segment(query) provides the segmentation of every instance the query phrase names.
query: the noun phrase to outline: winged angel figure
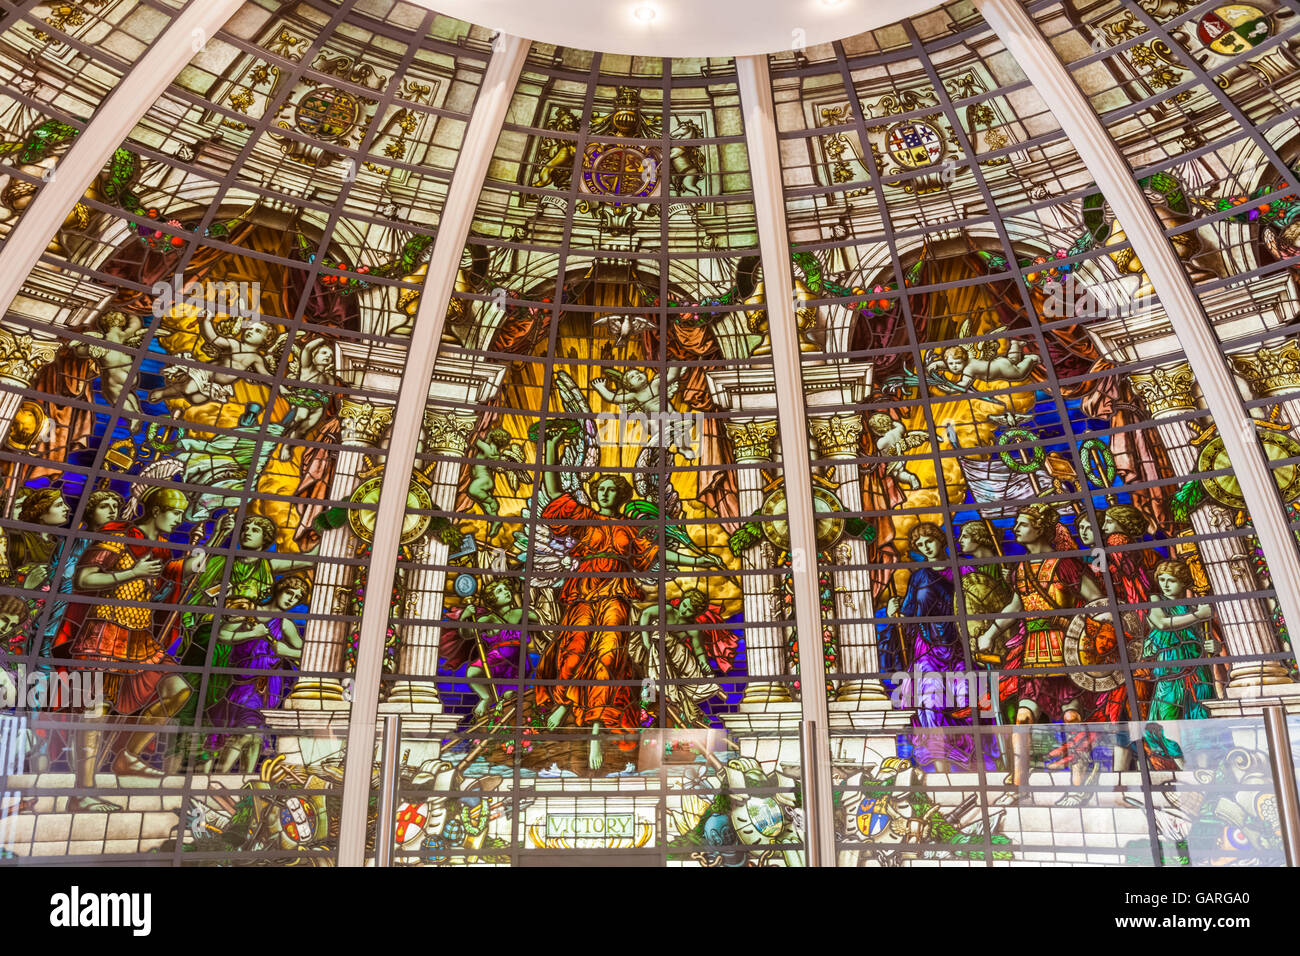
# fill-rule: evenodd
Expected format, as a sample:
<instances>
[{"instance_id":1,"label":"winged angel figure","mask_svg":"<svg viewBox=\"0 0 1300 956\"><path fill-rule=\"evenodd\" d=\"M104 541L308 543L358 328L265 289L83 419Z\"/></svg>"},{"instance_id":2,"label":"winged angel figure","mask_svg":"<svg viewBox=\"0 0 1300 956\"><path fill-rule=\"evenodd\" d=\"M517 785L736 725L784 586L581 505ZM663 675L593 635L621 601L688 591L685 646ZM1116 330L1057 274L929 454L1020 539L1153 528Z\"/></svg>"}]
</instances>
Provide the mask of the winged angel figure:
<instances>
[{"instance_id":1,"label":"winged angel figure","mask_svg":"<svg viewBox=\"0 0 1300 956\"><path fill-rule=\"evenodd\" d=\"M557 479L562 492L572 495L579 504L588 505L589 500L579 475L591 473L599 464L599 440L589 404L574 380L566 371L556 371L554 385L563 411L580 415L578 419L556 419L548 423L548 435L563 434L568 437L558 461ZM577 560L569 554L577 543L576 537L556 534L544 523L526 522L523 527L528 530L515 532L514 539L521 553L531 552L535 577L528 582L535 588L558 588L577 565ZM539 515L553 499L544 480L536 490L533 507ZM533 517L533 510L526 506L521 512L525 519ZM527 436L536 441L538 428L534 424Z\"/></svg>"},{"instance_id":2,"label":"winged angel figure","mask_svg":"<svg viewBox=\"0 0 1300 956\"><path fill-rule=\"evenodd\" d=\"M969 392L976 381L990 382L997 381L1018 382L1028 377L1042 358L1026 351L1023 343L1018 340L1010 340L1006 353L1001 353L998 339L991 339L964 346L953 346L935 351L926 366L929 381L941 384L945 391L960 393ZM969 333L969 323L963 325L959 335L965 338ZM991 336L1006 331L1006 326L992 330ZM943 376L946 371L953 379Z\"/></svg>"}]
</instances>

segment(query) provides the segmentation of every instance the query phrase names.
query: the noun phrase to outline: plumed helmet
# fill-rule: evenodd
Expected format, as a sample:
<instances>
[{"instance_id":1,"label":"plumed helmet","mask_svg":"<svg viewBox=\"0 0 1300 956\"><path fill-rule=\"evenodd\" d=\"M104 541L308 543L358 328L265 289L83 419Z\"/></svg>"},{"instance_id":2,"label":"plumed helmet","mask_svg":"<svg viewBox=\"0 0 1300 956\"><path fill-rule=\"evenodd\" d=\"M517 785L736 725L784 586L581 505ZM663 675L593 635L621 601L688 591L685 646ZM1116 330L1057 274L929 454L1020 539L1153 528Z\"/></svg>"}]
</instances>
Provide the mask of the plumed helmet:
<instances>
[{"instance_id":1,"label":"plumed helmet","mask_svg":"<svg viewBox=\"0 0 1300 956\"><path fill-rule=\"evenodd\" d=\"M142 505L147 515L154 508L166 509L177 508L186 510L189 506L189 499L179 490L168 487L155 487L144 493L141 498Z\"/></svg>"}]
</instances>

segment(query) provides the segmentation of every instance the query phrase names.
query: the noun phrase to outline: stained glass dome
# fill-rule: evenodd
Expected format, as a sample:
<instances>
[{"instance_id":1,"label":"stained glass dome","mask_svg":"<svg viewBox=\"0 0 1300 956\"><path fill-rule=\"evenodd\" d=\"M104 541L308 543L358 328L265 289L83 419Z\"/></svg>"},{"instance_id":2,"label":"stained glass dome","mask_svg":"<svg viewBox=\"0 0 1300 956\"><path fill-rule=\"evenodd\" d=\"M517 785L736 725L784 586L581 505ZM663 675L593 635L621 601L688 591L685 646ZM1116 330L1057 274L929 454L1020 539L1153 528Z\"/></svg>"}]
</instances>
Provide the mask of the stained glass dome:
<instances>
[{"instance_id":1,"label":"stained glass dome","mask_svg":"<svg viewBox=\"0 0 1300 956\"><path fill-rule=\"evenodd\" d=\"M473 12L394 0L80 0L0 3L0 791L0 864L507 866L534 865L769 866L1283 864L1287 806L1273 783L1300 730L1300 679L1286 621L1300 620L1300 200L1300 20L1294 0L1030 0L898 5L895 22L793 23L785 48L671 46L672 4L653 53L632 31L595 51L457 19Z\"/></svg>"}]
</instances>

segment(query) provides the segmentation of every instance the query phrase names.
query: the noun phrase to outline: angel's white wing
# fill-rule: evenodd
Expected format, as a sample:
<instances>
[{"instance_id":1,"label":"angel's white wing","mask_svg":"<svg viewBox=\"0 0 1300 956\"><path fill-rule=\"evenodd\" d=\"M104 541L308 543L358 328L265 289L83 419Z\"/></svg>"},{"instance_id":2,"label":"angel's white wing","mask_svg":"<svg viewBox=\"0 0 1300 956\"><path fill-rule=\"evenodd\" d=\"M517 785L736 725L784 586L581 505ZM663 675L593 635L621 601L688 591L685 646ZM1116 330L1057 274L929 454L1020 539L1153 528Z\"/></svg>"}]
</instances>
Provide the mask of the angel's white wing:
<instances>
[{"instance_id":1,"label":"angel's white wing","mask_svg":"<svg viewBox=\"0 0 1300 956\"><path fill-rule=\"evenodd\" d=\"M905 432L900 442L903 450L920 447L929 443L929 436L928 432L917 430L910 430Z\"/></svg>"},{"instance_id":2,"label":"angel's white wing","mask_svg":"<svg viewBox=\"0 0 1300 956\"><path fill-rule=\"evenodd\" d=\"M987 361L996 357L1000 353L1002 339L997 338L991 338L978 342L972 343L967 346L969 352L976 358ZM1007 326L1003 325L990 331L989 336L995 336L1007 330Z\"/></svg>"},{"instance_id":3,"label":"angel's white wing","mask_svg":"<svg viewBox=\"0 0 1300 956\"><path fill-rule=\"evenodd\" d=\"M552 588L560 586L567 575L571 572L575 562L568 554L575 543L573 539L556 536L545 523L538 522L524 524L525 530L515 532L514 539L521 552L530 555L535 575L528 581L531 585L541 588ZM521 515L526 519L530 517L530 509L526 507L521 510Z\"/></svg>"},{"instance_id":4,"label":"angel's white wing","mask_svg":"<svg viewBox=\"0 0 1300 956\"><path fill-rule=\"evenodd\" d=\"M270 367L277 367L283 354L283 350L287 345L289 341L289 332L282 332L276 339L271 346L269 352L271 360ZM291 350L291 355L296 355L292 349Z\"/></svg>"},{"instance_id":5,"label":"angel's white wing","mask_svg":"<svg viewBox=\"0 0 1300 956\"><path fill-rule=\"evenodd\" d=\"M581 440L567 442L559 463L567 467L560 473L560 486L582 504L587 504L587 496L583 488L583 478L592 474L600 463L599 443L590 405L572 377L567 372L557 371L555 378L555 387L560 397L563 411L580 413Z\"/></svg>"}]
</instances>

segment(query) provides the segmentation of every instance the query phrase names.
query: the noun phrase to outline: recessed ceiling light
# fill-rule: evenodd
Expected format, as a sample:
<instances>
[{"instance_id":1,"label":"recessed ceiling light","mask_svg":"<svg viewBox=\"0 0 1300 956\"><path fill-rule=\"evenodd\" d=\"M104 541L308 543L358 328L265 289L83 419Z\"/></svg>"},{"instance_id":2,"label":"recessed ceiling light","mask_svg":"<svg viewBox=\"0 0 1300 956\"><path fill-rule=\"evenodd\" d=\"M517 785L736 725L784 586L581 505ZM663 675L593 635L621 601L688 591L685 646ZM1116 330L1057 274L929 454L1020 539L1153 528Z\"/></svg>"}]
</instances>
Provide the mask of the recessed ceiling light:
<instances>
[{"instance_id":1,"label":"recessed ceiling light","mask_svg":"<svg viewBox=\"0 0 1300 956\"><path fill-rule=\"evenodd\" d=\"M654 20L657 15L657 10L652 4L644 3L635 7L632 12L633 17L639 21L644 23L648 23Z\"/></svg>"},{"instance_id":2,"label":"recessed ceiling light","mask_svg":"<svg viewBox=\"0 0 1300 956\"><path fill-rule=\"evenodd\" d=\"M837 7L844 4L845 0L821 0L821 5L828 7Z\"/></svg>"}]
</instances>

